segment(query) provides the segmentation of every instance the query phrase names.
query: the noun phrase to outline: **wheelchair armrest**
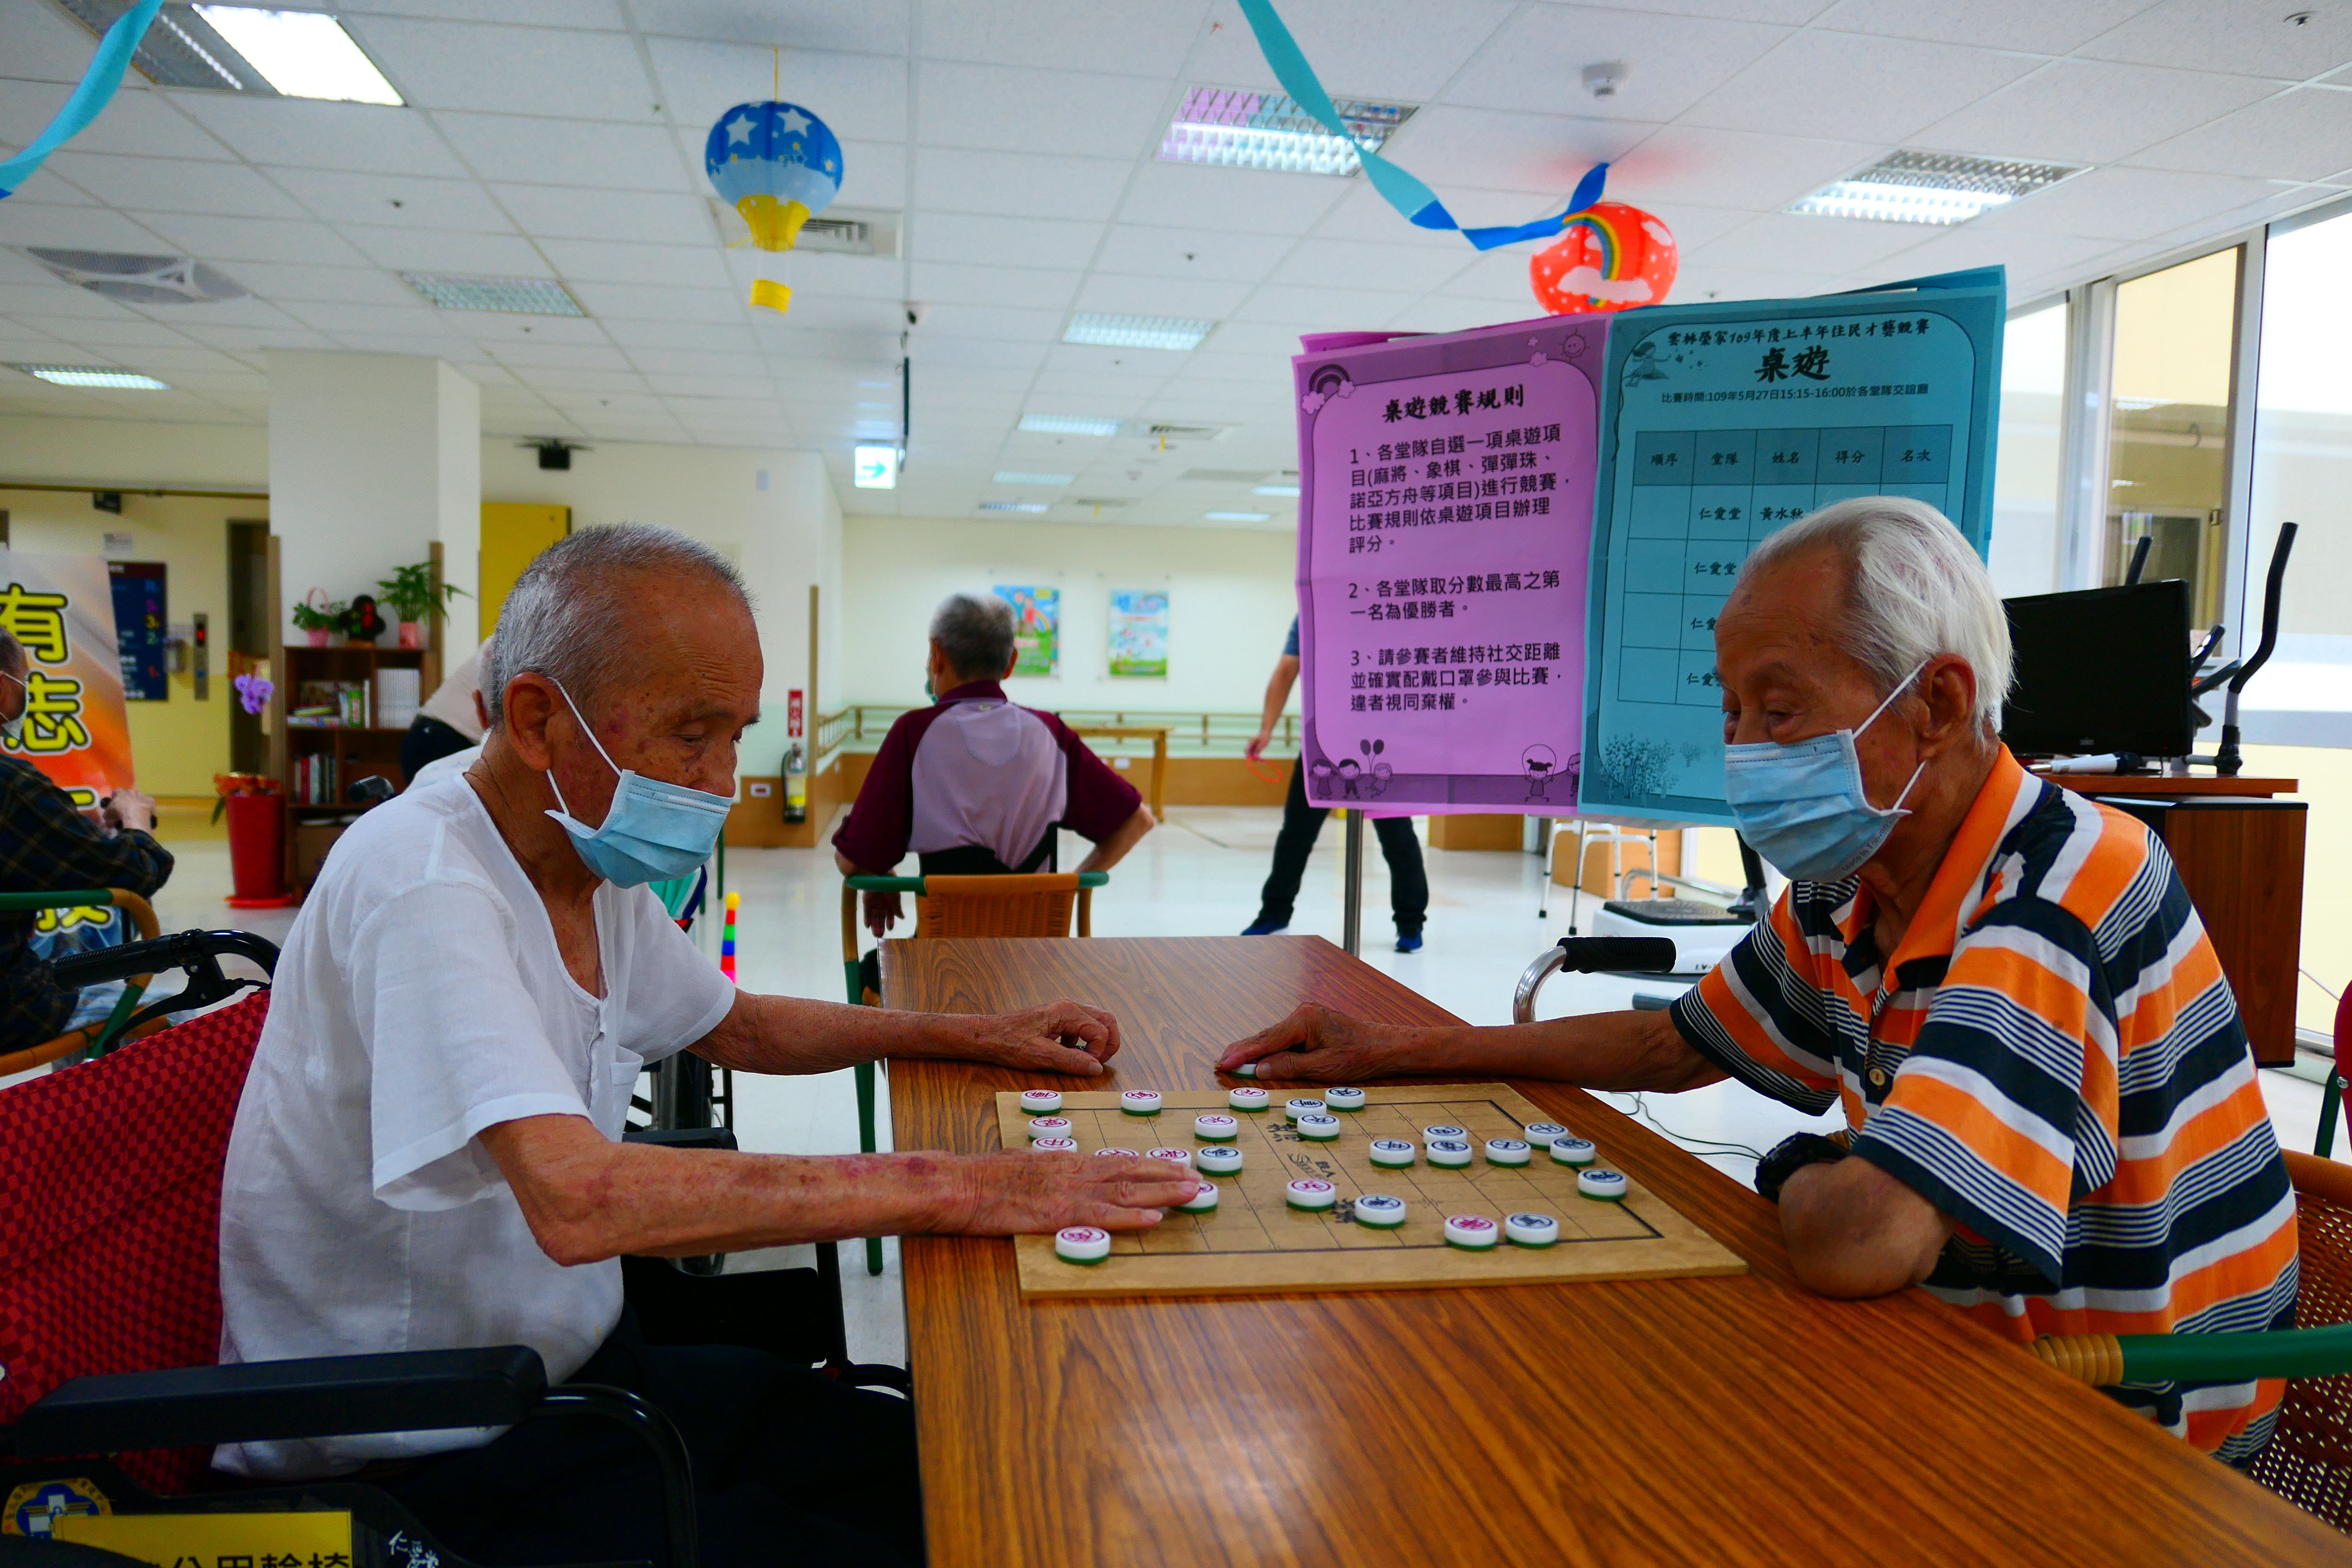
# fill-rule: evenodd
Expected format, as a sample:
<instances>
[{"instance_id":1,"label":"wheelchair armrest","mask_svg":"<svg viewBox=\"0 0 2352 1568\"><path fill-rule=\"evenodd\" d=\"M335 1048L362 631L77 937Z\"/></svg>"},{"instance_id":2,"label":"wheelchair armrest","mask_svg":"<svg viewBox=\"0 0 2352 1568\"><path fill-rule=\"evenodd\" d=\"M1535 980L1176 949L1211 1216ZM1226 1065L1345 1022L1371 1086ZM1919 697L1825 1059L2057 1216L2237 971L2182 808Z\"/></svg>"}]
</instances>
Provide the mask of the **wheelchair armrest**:
<instances>
[{"instance_id":1,"label":"wheelchair armrest","mask_svg":"<svg viewBox=\"0 0 2352 1568\"><path fill-rule=\"evenodd\" d=\"M241 931L189 931L72 954L56 961L51 969L59 986L75 989L176 969L217 969L212 961L219 954L243 955L270 974L279 953L276 945L253 933Z\"/></svg>"},{"instance_id":2,"label":"wheelchair armrest","mask_svg":"<svg viewBox=\"0 0 2352 1568\"><path fill-rule=\"evenodd\" d=\"M54 1456L385 1432L514 1425L540 1405L548 1393L544 1365L536 1351L521 1344L482 1348L302 1359L84 1377L68 1380L25 1411L8 1436L18 1456Z\"/></svg>"},{"instance_id":3,"label":"wheelchair armrest","mask_svg":"<svg viewBox=\"0 0 2352 1568\"><path fill-rule=\"evenodd\" d=\"M739 1147L735 1134L729 1128L714 1127L669 1129L633 1128L624 1132L623 1141L626 1142L681 1149L734 1151Z\"/></svg>"}]
</instances>

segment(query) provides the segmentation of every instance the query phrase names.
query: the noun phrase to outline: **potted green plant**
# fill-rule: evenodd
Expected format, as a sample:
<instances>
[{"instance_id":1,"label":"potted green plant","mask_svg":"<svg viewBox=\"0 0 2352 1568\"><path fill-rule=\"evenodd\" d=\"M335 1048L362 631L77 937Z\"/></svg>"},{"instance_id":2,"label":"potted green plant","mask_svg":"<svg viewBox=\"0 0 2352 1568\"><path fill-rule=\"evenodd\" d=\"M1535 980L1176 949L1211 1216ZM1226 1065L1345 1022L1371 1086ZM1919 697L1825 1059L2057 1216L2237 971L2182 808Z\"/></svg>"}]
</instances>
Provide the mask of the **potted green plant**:
<instances>
[{"instance_id":1,"label":"potted green plant","mask_svg":"<svg viewBox=\"0 0 2352 1568\"><path fill-rule=\"evenodd\" d=\"M419 648L424 646L424 623L428 614L446 612L449 595L467 592L453 583L433 584L430 561L398 567L391 577L380 581L377 585L382 603L394 611L398 623L398 647Z\"/></svg>"},{"instance_id":2,"label":"potted green plant","mask_svg":"<svg viewBox=\"0 0 2352 1568\"><path fill-rule=\"evenodd\" d=\"M348 618L348 607L343 602L325 600L323 589L314 588L292 607L291 615L295 626L308 635L310 645L316 647L327 647L333 633L345 627Z\"/></svg>"}]
</instances>

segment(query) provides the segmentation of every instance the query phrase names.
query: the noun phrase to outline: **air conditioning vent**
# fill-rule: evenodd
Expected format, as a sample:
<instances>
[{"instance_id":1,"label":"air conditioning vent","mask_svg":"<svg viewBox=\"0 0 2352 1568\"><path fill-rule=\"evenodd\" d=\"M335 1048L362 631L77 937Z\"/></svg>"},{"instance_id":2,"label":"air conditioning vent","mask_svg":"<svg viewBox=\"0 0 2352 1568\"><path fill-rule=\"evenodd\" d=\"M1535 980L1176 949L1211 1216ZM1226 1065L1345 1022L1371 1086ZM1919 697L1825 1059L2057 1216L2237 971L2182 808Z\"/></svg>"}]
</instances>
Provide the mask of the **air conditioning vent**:
<instances>
[{"instance_id":1,"label":"air conditioning vent","mask_svg":"<svg viewBox=\"0 0 2352 1568\"><path fill-rule=\"evenodd\" d=\"M155 84L167 87L256 93L262 96L279 96L253 68L186 4L164 5L132 55L132 65ZM132 7L133 0L58 0L65 10L100 37Z\"/></svg>"},{"instance_id":2,"label":"air conditioning vent","mask_svg":"<svg viewBox=\"0 0 2352 1568\"><path fill-rule=\"evenodd\" d=\"M1227 484L1256 484L1269 478L1271 471L1259 469L1246 470L1221 468L1195 468L1185 470L1180 477L1182 480Z\"/></svg>"},{"instance_id":3,"label":"air conditioning vent","mask_svg":"<svg viewBox=\"0 0 2352 1568\"><path fill-rule=\"evenodd\" d=\"M891 212L835 207L807 220L798 236L795 249L814 252L897 258L899 248L901 215ZM722 241L730 248L750 245L750 228L732 206L716 198L709 198L709 209Z\"/></svg>"},{"instance_id":4,"label":"air conditioning vent","mask_svg":"<svg viewBox=\"0 0 2352 1568\"><path fill-rule=\"evenodd\" d=\"M22 251L59 279L115 300L142 305L222 301L247 297L247 290L223 273L191 258L28 247Z\"/></svg>"},{"instance_id":5,"label":"air conditioning vent","mask_svg":"<svg viewBox=\"0 0 2352 1568\"><path fill-rule=\"evenodd\" d=\"M1075 510L1084 510L1098 514L1104 511L1122 510L1132 504L1131 499L1123 498L1094 498L1074 497L1065 499L1058 504Z\"/></svg>"}]
</instances>

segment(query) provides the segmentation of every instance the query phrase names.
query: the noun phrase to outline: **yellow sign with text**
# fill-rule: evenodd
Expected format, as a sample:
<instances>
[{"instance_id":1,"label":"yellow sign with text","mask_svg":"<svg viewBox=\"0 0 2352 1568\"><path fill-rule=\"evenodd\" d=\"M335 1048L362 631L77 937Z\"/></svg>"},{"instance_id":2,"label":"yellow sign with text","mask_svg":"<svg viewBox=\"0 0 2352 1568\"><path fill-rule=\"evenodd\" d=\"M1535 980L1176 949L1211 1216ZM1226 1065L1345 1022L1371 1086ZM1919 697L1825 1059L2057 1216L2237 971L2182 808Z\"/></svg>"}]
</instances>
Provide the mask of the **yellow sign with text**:
<instances>
[{"instance_id":1,"label":"yellow sign with text","mask_svg":"<svg viewBox=\"0 0 2352 1568\"><path fill-rule=\"evenodd\" d=\"M100 1548L165 1568L352 1568L353 1538L352 1516L345 1511L279 1511L233 1513L63 1515L51 1526L54 1540Z\"/></svg>"}]
</instances>

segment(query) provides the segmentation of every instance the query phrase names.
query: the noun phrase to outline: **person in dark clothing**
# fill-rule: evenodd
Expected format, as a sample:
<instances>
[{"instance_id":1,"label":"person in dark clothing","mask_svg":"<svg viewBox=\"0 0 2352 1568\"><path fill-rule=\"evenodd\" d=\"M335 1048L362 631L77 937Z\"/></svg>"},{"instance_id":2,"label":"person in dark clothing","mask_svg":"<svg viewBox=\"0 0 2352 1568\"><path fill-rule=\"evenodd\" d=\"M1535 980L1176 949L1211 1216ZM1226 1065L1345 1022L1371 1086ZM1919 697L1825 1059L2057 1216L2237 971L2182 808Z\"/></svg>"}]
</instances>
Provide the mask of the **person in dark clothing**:
<instances>
[{"instance_id":1,"label":"person in dark clothing","mask_svg":"<svg viewBox=\"0 0 2352 1568\"><path fill-rule=\"evenodd\" d=\"M0 837L0 890L24 893L116 887L150 896L168 879L173 858L152 836L155 812L152 799L131 789L117 790L103 807L111 833L78 809L71 796L20 755L0 753L0 819L7 827ZM0 914L0 1054L28 1048L58 1037L72 1014L77 993L56 985L49 964L30 947L37 914L28 912ZM0 736L11 752L18 746L27 699L26 651L15 637L0 629Z\"/></svg>"},{"instance_id":2,"label":"person in dark clothing","mask_svg":"<svg viewBox=\"0 0 2352 1568\"><path fill-rule=\"evenodd\" d=\"M1294 763L1282 826L1276 844L1271 872L1262 890L1260 911L1242 935L1275 934L1288 928L1307 863L1322 829L1329 808L1310 805L1306 793L1303 758ZM1396 952L1413 952L1423 946L1429 891L1423 856L1410 816L1373 816L1371 824L1390 869L1391 906L1397 934ZM1268 745L1300 669L1299 625L1295 617L1284 649L1267 686L1260 731L1244 749L1248 758L1255 762Z\"/></svg>"}]
</instances>

